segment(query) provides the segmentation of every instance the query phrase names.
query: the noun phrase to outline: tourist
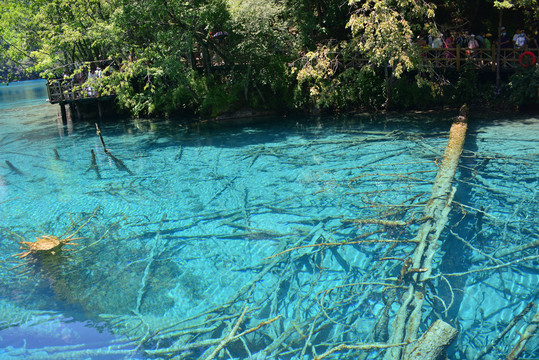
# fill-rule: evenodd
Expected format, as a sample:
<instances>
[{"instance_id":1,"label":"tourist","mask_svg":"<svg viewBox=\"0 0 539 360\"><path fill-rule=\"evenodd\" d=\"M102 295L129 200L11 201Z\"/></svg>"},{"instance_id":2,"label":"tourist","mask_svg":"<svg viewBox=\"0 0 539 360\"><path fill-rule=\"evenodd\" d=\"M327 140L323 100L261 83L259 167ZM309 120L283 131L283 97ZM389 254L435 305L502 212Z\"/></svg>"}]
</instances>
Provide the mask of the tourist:
<instances>
[{"instance_id":1,"label":"tourist","mask_svg":"<svg viewBox=\"0 0 539 360\"><path fill-rule=\"evenodd\" d=\"M438 34L437 36L433 37L431 47L433 50L433 56L437 58L440 57L441 53L441 49L444 47L444 43L442 38L442 34Z\"/></svg>"},{"instance_id":2,"label":"tourist","mask_svg":"<svg viewBox=\"0 0 539 360\"><path fill-rule=\"evenodd\" d=\"M516 48L517 48L517 39L519 38L521 31L522 30L518 29L515 32L515 33L512 38L513 47Z\"/></svg>"},{"instance_id":3,"label":"tourist","mask_svg":"<svg viewBox=\"0 0 539 360\"><path fill-rule=\"evenodd\" d=\"M467 45L468 50L466 50L466 54L469 56L473 55L475 51L475 49L479 48L479 43L476 39L474 34L472 34L468 42L468 47Z\"/></svg>"},{"instance_id":4,"label":"tourist","mask_svg":"<svg viewBox=\"0 0 539 360\"><path fill-rule=\"evenodd\" d=\"M484 40L484 36L480 33L476 35L475 34L475 39L476 39L479 45L479 48L483 48L485 47Z\"/></svg>"},{"instance_id":5,"label":"tourist","mask_svg":"<svg viewBox=\"0 0 539 360\"><path fill-rule=\"evenodd\" d=\"M88 72L88 76L87 78L90 83L91 84L96 77L96 75L94 71L90 69ZM94 90L92 87L92 85L90 85L87 89L88 96L95 96L96 94L95 88Z\"/></svg>"},{"instance_id":6,"label":"tourist","mask_svg":"<svg viewBox=\"0 0 539 360\"><path fill-rule=\"evenodd\" d=\"M466 48L468 45L468 36L467 31L466 31L459 33L455 40L457 45L461 47L462 48Z\"/></svg>"},{"instance_id":7,"label":"tourist","mask_svg":"<svg viewBox=\"0 0 539 360\"><path fill-rule=\"evenodd\" d=\"M515 48L521 50L523 50L527 48L527 46L529 39L526 35L523 29L518 35L515 41Z\"/></svg>"},{"instance_id":8,"label":"tourist","mask_svg":"<svg viewBox=\"0 0 539 360\"><path fill-rule=\"evenodd\" d=\"M484 46L486 49L491 49L492 45L492 34L490 33L484 34L483 32L483 36Z\"/></svg>"},{"instance_id":9,"label":"tourist","mask_svg":"<svg viewBox=\"0 0 539 360\"><path fill-rule=\"evenodd\" d=\"M432 48L435 49L439 49L443 47L444 43L442 38L442 34L438 34L433 40L432 43Z\"/></svg>"},{"instance_id":10,"label":"tourist","mask_svg":"<svg viewBox=\"0 0 539 360\"><path fill-rule=\"evenodd\" d=\"M455 42L454 33L452 32L446 37L445 42L445 48L447 49L445 54L446 58L455 58L455 52L454 47L455 49Z\"/></svg>"},{"instance_id":11,"label":"tourist","mask_svg":"<svg viewBox=\"0 0 539 360\"><path fill-rule=\"evenodd\" d=\"M512 46L511 39L507 33L507 32L505 29L505 27L502 27L502 32L500 40L500 48L506 48L504 49L511 48Z\"/></svg>"}]
</instances>

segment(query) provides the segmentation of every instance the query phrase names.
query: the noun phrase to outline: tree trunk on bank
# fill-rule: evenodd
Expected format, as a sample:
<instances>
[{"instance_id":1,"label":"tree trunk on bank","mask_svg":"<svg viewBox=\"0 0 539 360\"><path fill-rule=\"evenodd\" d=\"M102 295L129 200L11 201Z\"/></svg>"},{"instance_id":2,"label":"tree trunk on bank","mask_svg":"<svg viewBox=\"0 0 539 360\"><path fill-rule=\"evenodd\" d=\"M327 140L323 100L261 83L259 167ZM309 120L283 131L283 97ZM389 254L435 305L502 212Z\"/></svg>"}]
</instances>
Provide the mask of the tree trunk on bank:
<instances>
[{"instance_id":1,"label":"tree trunk on bank","mask_svg":"<svg viewBox=\"0 0 539 360\"><path fill-rule=\"evenodd\" d=\"M503 10L501 8L499 11L498 32L498 38L496 58L496 88L498 91L500 87L501 77L500 71L501 49L501 31L503 14Z\"/></svg>"}]
</instances>

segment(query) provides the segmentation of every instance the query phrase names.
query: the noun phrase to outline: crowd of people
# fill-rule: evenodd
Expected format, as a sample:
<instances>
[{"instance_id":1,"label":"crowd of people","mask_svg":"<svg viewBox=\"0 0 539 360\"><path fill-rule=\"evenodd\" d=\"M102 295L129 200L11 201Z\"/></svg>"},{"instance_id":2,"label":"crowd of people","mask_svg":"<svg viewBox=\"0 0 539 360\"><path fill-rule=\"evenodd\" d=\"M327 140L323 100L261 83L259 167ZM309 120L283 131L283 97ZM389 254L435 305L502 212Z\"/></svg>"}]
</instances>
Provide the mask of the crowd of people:
<instances>
[{"instance_id":1,"label":"crowd of people","mask_svg":"<svg viewBox=\"0 0 539 360\"><path fill-rule=\"evenodd\" d=\"M489 32L480 32L475 34L463 29L463 31L450 31L446 34L441 33L436 36L421 34L417 37L416 42L419 46L434 49L454 49L458 47L465 49L468 55L473 54L474 49L491 49L494 45L498 43L498 37ZM525 51L531 50L539 56L539 30L531 30L527 32L523 29L517 29L511 37L505 27L502 27L499 42L501 49L513 49ZM446 56L451 57L455 55L454 52L446 51Z\"/></svg>"}]
</instances>

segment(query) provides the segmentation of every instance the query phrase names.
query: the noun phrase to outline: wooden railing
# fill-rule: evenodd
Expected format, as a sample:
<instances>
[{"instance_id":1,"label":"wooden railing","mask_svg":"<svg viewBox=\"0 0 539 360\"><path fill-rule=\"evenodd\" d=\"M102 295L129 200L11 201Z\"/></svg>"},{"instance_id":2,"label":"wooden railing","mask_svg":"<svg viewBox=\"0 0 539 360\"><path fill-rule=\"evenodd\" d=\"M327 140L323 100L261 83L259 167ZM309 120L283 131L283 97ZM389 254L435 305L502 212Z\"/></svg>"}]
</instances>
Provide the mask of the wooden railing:
<instances>
[{"instance_id":1,"label":"wooden railing","mask_svg":"<svg viewBox=\"0 0 539 360\"><path fill-rule=\"evenodd\" d=\"M453 68L460 70L466 64L470 65L476 68L481 69L489 68L495 72L497 65L497 49L494 47L490 49L481 48L475 49L462 48L458 47L453 49L425 49L422 54L425 65L429 65L435 68ZM524 50L509 48L502 48L500 51L500 57L499 62L502 69L514 69L522 66L520 63L520 57L525 51L529 51L537 55L539 49L532 48Z\"/></svg>"},{"instance_id":2,"label":"wooden railing","mask_svg":"<svg viewBox=\"0 0 539 360\"><path fill-rule=\"evenodd\" d=\"M495 71L497 64L497 49L494 47L490 49L470 49L457 47L448 49L438 49L424 48L421 54L422 65L426 67L441 68L452 68L459 70L466 65L470 65L477 69L487 69ZM100 97L99 89L91 86L84 86L69 79L56 79L47 81L49 101L53 104L58 103L63 104L86 99L95 99ZM522 50L508 48L500 50L500 67L504 70L513 70L522 66L520 62L520 58L524 51L528 51L539 57L539 49L533 48ZM368 58L356 57L342 59L340 53L334 53L333 65L335 68L359 68L369 63Z\"/></svg>"},{"instance_id":3,"label":"wooden railing","mask_svg":"<svg viewBox=\"0 0 539 360\"><path fill-rule=\"evenodd\" d=\"M95 87L89 86L84 87L79 84L74 83L74 81L70 79L56 79L47 81L47 87L49 102L52 104L60 103L61 104L73 102L78 100L91 99L95 99L100 97L99 91Z\"/></svg>"},{"instance_id":4,"label":"wooden railing","mask_svg":"<svg viewBox=\"0 0 539 360\"><path fill-rule=\"evenodd\" d=\"M421 53L422 65L425 67L442 68L453 68L460 71L465 65L470 65L477 69L483 69L495 71L497 64L497 49L494 47L490 49L481 48L471 50L471 49L456 47L458 48L440 49L424 48ZM539 49L535 48L530 48L525 50L521 50L510 48L502 48L500 52L500 65L503 70L513 70L522 66L519 61L523 52L530 51L539 59ZM368 63L368 59L359 56L340 61L333 60L338 63L337 66L360 68Z\"/></svg>"}]
</instances>

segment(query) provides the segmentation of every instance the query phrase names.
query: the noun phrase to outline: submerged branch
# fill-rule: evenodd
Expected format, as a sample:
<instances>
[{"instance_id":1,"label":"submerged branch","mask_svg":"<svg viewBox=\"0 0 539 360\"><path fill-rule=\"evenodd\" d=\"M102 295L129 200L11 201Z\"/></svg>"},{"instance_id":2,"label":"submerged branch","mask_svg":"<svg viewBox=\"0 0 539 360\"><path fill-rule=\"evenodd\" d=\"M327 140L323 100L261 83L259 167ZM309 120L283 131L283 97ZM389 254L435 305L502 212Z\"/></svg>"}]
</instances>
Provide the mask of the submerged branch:
<instances>
[{"instance_id":1,"label":"submerged branch","mask_svg":"<svg viewBox=\"0 0 539 360\"><path fill-rule=\"evenodd\" d=\"M101 132L96 122L95 124L96 130L101 142L104 151L106 155L110 157L113 161L118 170L124 171L128 173L130 175L134 175L134 174L123 162L123 161L114 156L107 148L105 144L105 142Z\"/></svg>"}]
</instances>

